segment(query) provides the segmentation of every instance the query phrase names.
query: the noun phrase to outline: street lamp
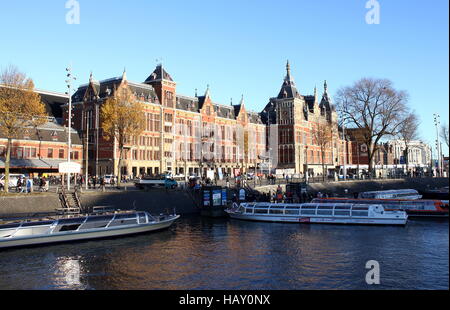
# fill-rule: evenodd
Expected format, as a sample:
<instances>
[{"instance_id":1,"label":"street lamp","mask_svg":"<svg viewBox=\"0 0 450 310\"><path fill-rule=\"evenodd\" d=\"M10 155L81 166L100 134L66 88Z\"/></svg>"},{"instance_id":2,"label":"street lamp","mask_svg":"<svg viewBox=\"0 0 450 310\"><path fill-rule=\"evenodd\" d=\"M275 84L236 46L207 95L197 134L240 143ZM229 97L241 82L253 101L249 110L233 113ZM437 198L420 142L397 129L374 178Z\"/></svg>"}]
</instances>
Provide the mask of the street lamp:
<instances>
[{"instance_id":1,"label":"street lamp","mask_svg":"<svg viewBox=\"0 0 450 310\"><path fill-rule=\"evenodd\" d=\"M438 160L439 172L439 176L442 176L442 169L441 156L441 152L439 138L439 133L438 128L440 124L440 115L435 113L434 115L433 113L434 118L434 122L436 129L436 145Z\"/></svg>"},{"instance_id":2,"label":"street lamp","mask_svg":"<svg viewBox=\"0 0 450 310\"><path fill-rule=\"evenodd\" d=\"M76 79L77 78L72 75L72 71L71 64L70 66L66 68L67 75L67 80L65 81L67 85L68 91L65 93L67 94L69 98L68 109L68 163L70 163L71 159L71 139L72 117L72 82L76 80ZM68 173L67 176L67 189L69 192L70 188L70 173Z\"/></svg>"}]
</instances>

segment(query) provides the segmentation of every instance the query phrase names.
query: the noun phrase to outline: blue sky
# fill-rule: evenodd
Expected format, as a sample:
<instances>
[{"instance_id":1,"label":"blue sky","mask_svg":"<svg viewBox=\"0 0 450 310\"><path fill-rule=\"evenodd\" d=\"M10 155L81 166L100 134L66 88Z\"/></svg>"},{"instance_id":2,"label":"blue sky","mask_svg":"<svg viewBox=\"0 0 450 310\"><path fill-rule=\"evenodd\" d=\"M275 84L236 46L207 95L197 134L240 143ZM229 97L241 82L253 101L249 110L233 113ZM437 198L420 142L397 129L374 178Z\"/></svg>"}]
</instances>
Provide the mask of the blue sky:
<instances>
[{"instance_id":1,"label":"blue sky","mask_svg":"<svg viewBox=\"0 0 450 310\"><path fill-rule=\"evenodd\" d=\"M380 0L380 25L368 25L365 20L367 0L268 1L264 0L209 0L173 1L132 0L128 1L110 0L80 0L80 25L66 24L66 0L16 1L0 0L0 24L2 35L0 41L0 68L13 63L35 80L36 88L64 92L65 66L71 62L80 84L88 82L90 70L98 80L121 75L125 66L129 80L141 82L153 71L157 59L162 58L165 67L178 84L177 93L193 96L197 87L202 94L209 83L214 101L222 104L237 103L243 93L249 110L260 111L272 96L277 95L285 73L285 62L289 59L293 75L301 94L312 94L316 84L321 95L324 80L328 81L329 92L333 95L341 87L346 86L363 77L387 78L393 81L395 87L409 92L411 106L421 117L420 136L433 146L436 135L432 113L440 113L441 122L448 122L449 104L449 30L448 0L419 1L415 0Z\"/></svg>"}]
</instances>

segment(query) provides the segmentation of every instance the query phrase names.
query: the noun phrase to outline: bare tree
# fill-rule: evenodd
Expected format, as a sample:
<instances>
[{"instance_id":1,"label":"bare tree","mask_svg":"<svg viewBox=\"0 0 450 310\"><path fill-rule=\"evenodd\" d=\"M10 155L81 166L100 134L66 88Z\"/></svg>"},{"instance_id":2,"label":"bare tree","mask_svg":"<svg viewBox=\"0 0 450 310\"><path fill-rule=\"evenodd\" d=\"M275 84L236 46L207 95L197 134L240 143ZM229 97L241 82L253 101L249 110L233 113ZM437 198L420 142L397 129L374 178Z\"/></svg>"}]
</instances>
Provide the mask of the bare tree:
<instances>
[{"instance_id":1,"label":"bare tree","mask_svg":"<svg viewBox=\"0 0 450 310\"><path fill-rule=\"evenodd\" d=\"M398 132L398 136L405 144L404 156L405 158L405 164L408 165L409 163L409 146L411 141L419 139L418 128L419 124L420 124L418 116L413 112L409 112L400 124Z\"/></svg>"},{"instance_id":2,"label":"bare tree","mask_svg":"<svg viewBox=\"0 0 450 310\"><path fill-rule=\"evenodd\" d=\"M398 91L393 88L391 81L384 79L363 78L355 83L353 86L343 88L338 91L336 99L337 110L349 121L349 125L360 129L365 143L368 149L369 165L369 171L373 174L373 164L374 156L380 141L384 137L397 135L401 124L405 117L407 109L408 94L404 91Z\"/></svg>"},{"instance_id":3,"label":"bare tree","mask_svg":"<svg viewBox=\"0 0 450 310\"><path fill-rule=\"evenodd\" d=\"M324 182L326 174L325 164L325 158L326 150L331 149L332 140L333 136L333 127L331 122L325 121L319 121L313 125L311 133L313 140L313 144L318 145L320 149L323 180Z\"/></svg>"},{"instance_id":4,"label":"bare tree","mask_svg":"<svg viewBox=\"0 0 450 310\"><path fill-rule=\"evenodd\" d=\"M449 129L447 124L445 123L441 125L440 132L440 136L444 141L446 144L448 148L449 146Z\"/></svg>"}]
</instances>

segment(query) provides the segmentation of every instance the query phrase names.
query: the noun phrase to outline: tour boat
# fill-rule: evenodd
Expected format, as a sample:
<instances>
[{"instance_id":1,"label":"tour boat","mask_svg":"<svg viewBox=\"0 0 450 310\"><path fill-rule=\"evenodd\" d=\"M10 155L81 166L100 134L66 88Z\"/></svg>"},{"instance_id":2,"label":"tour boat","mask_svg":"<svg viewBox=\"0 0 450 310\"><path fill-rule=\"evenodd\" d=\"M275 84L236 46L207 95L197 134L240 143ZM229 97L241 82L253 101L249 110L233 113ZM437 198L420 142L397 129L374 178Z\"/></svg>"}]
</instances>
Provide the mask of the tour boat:
<instances>
[{"instance_id":1,"label":"tour boat","mask_svg":"<svg viewBox=\"0 0 450 310\"><path fill-rule=\"evenodd\" d=\"M375 191L371 191L359 193L358 198L379 199L405 199L409 200L418 199L422 198L422 194L421 196L416 190L412 189L401 189L399 190L393 190Z\"/></svg>"},{"instance_id":2,"label":"tour boat","mask_svg":"<svg viewBox=\"0 0 450 310\"><path fill-rule=\"evenodd\" d=\"M26 220L11 222L0 224L0 248L46 244L51 243L73 241L121 236L160 230L170 227L180 216L178 215L167 215L153 216L147 212L125 211L111 212L97 214L79 215L70 215L55 217L51 217L35 220Z\"/></svg>"},{"instance_id":3,"label":"tour boat","mask_svg":"<svg viewBox=\"0 0 450 310\"><path fill-rule=\"evenodd\" d=\"M235 202L232 207L226 210L230 217L236 219L258 221L301 223L318 223L341 224L358 224L381 225L406 225L408 217L405 211L385 211L381 205L369 204L370 205L336 203L315 203L293 204L257 203L242 203L238 206Z\"/></svg>"},{"instance_id":4,"label":"tour boat","mask_svg":"<svg viewBox=\"0 0 450 310\"><path fill-rule=\"evenodd\" d=\"M389 199L364 199L334 198L314 198L311 203L339 203L362 204L378 204L383 206L386 211L406 211L409 216L414 217L449 217L449 200L421 200Z\"/></svg>"}]
</instances>

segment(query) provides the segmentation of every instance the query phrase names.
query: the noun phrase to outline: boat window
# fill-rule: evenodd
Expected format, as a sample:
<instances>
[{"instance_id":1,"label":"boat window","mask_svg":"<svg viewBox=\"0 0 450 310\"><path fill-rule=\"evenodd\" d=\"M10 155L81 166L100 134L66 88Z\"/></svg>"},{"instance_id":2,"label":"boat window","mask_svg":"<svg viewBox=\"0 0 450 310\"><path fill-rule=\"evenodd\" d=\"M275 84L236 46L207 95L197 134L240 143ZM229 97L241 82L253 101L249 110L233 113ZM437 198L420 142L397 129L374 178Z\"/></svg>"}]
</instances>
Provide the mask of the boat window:
<instances>
[{"instance_id":1,"label":"boat window","mask_svg":"<svg viewBox=\"0 0 450 310\"><path fill-rule=\"evenodd\" d=\"M333 211L334 210L318 210L317 213L319 215L332 215Z\"/></svg>"},{"instance_id":2,"label":"boat window","mask_svg":"<svg viewBox=\"0 0 450 310\"><path fill-rule=\"evenodd\" d=\"M58 224L80 224L84 222L85 220L84 216L83 218L76 218L66 219L62 219L58 220Z\"/></svg>"},{"instance_id":3,"label":"boat window","mask_svg":"<svg viewBox=\"0 0 450 310\"><path fill-rule=\"evenodd\" d=\"M254 212L256 214L266 214L268 213L268 209L255 209Z\"/></svg>"},{"instance_id":4,"label":"boat window","mask_svg":"<svg viewBox=\"0 0 450 310\"><path fill-rule=\"evenodd\" d=\"M88 218L87 222L90 223L88 222L104 221L111 221L113 217L114 216L92 216Z\"/></svg>"},{"instance_id":5,"label":"boat window","mask_svg":"<svg viewBox=\"0 0 450 310\"><path fill-rule=\"evenodd\" d=\"M271 209L269 212L269 214L283 214L283 210L281 209Z\"/></svg>"},{"instance_id":6,"label":"boat window","mask_svg":"<svg viewBox=\"0 0 450 310\"><path fill-rule=\"evenodd\" d=\"M347 210L351 209L351 206L349 205L339 205L334 207L336 208L334 209L339 210Z\"/></svg>"},{"instance_id":7,"label":"boat window","mask_svg":"<svg viewBox=\"0 0 450 310\"><path fill-rule=\"evenodd\" d=\"M328 209L333 209L333 205L326 205L324 206L319 206L318 208L319 210Z\"/></svg>"},{"instance_id":8,"label":"boat window","mask_svg":"<svg viewBox=\"0 0 450 310\"><path fill-rule=\"evenodd\" d=\"M66 225L62 226L59 230L60 232L69 231L77 230L81 224L74 224L70 225Z\"/></svg>"},{"instance_id":9,"label":"boat window","mask_svg":"<svg viewBox=\"0 0 450 310\"><path fill-rule=\"evenodd\" d=\"M124 219L135 219L136 217L136 213L128 213L124 214L116 214L115 216L115 220Z\"/></svg>"},{"instance_id":10,"label":"boat window","mask_svg":"<svg viewBox=\"0 0 450 310\"><path fill-rule=\"evenodd\" d=\"M139 223L144 224L142 223L147 223L147 221L146 214L143 212L142 212L138 214L139 218Z\"/></svg>"},{"instance_id":11,"label":"boat window","mask_svg":"<svg viewBox=\"0 0 450 310\"><path fill-rule=\"evenodd\" d=\"M315 210L317 206L315 205L304 205L303 204L302 209L314 209Z\"/></svg>"},{"instance_id":12,"label":"boat window","mask_svg":"<svg viewBox=\"0 0 450 310\"><path fill-rule=\"evenodd\" d=\"M285 207L284 205L280 204L274 204L276 205L271 205L271 207L269 208L274 209L284 209Z\"/></svg>"},{"instance_id":13,"label":"boat window","mask_svg":"<svg viewBox=\"0 0 450 310\"><path fill-rule=\"evenodd\" d=\"M246 208L245 211L247 213L253 213L253 209L251 208Z\"/></svg>"},{"instance_id":14,"label":"boat window","mask_svg":"<svg viewBox=\"0 0 450 310\"><path fill-rule=\"evenodd\" d=\"M334 215L337 216L350 216L350 211L339 211L335 210Z\"/></svg>"},{"instance_id":15,"label":"boat window","mask_svg":"<svg viewBox=\"0 0 450 310\"><path fill-rule=\"evenodd\" d=\"M352 211L352 216L356 216L367 217L368 215L368 211Z\"/></svg>"},{"instance_id":16,"label":"boat window","mask_svg":"<svg viewBox=\"0 0 450 310\"><path fill-rule=\"evenodd\" d=\"M48 225L52 225L54 222L55 221L42 221L38 222L31 222L25 223L21 226L23 227L40 226Z\"/></svg>"},{"instance_id":17,"label":"boat window","mask_svg":"<svg viewBox=\"0 0 450 310\"><path fill-rule=\"evenodd\" d=\"M286 209L285 212L285 214L290 215L298 215L299 213L299 209L293 209L295 210L291 209Z\"/></svg>"},{"instance_id":18,"label":"boat window","mask_svg":"<svg viewBox=\"0 0 450 310\"><path fill-rule=\"evenodd\" d=\"M10 223L12 224L8 224L0 225L0 229L6 229L15 228L19 227L21 223Z\"/></svg>"},{"instance_id":19,"label":"boat window","mask_svg":"<svg viewBox=\"0 0 450 310\"><path fill-rule=\"evenodd\" d=\"M303 215L315 215L316 213L316 211L314 210L303 210L302 208L301 213Z\"/></svg>"},{"instance_id":20,"label":"boat window","mask_svg":"<svg viewBox=\"0 0 450 310\"><path fill-rule=\"evenodd\" d=\"M368 211L368 207L358 207L355 206L351 209L355 210L360 211Z\"/></svg>"}]
</instances>

